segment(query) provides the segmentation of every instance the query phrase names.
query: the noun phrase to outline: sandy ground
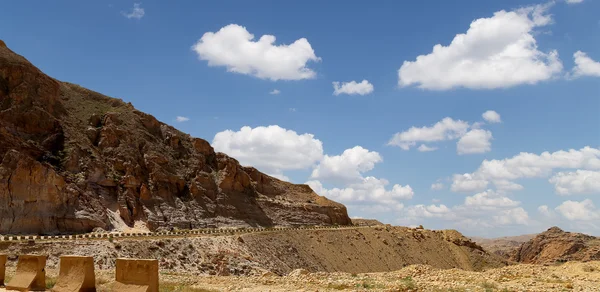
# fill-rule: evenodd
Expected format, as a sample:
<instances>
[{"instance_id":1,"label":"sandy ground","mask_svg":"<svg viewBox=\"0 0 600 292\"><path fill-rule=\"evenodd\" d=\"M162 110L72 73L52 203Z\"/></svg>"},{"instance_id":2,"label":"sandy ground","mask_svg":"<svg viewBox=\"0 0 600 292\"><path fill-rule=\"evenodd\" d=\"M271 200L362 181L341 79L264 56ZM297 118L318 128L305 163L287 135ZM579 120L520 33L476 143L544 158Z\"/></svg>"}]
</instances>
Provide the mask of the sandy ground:
<instances>
[{"instance_id":1,"label":"sandy ground","mask_svg":"<svg viewBox=\"0 0 600 292\"><path fill-rule=\"evenodd\" d=\"M259 276L196 276L195 275L160 273L161 291L185 291L189 292L226 291L357 291L499 291L600 291L600 261L586 263L572 262L554 266L528 265L523 264L487 270L482 272L466 271L458 269L436 269L426 265L411 265L395 272L354 274L346 273L328 273L322 272L310 273L305 270L296 270L285 276L279 276L269 273ZM111 291L114 275L111 271L96 271L98 292ZM56 269L47 270L49 286L53 283L58 273ZM9 268L7 275L12 275L14 270Z\"/></svg>"}]
</instances>

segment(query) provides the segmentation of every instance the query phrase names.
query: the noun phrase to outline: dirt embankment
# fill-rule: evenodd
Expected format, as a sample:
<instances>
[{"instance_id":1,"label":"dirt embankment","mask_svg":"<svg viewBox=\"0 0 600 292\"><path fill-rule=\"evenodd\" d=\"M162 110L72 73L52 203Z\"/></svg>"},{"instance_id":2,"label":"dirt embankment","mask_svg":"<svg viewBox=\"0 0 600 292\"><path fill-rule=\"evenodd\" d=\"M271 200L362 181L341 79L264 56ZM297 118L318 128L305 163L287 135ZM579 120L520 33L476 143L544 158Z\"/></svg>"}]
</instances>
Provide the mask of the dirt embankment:
<instances>
[{"instance_id":1,"label":"dirt embankment","mask_svg":"<svg viewBox=\"0 0 600 292\"><path fill-rule=\"evenodd\" d=\"M332 230L295 230L275 232L263 232L238 235L159 239L115 239L111 242L107 240L85 240L62 242L48 242L31 244L23 243L5 243L0 246L0 252L9 254L9 266L14 266L17 254L36 253L49 255L48 268L57 268L58 258L62 254L93 255L97 269L109 270L114 268L115 259L119 257L146 258L154 258L159 260L161 272L174 273L183 273L189 275L261 275L268 271L281 275L287 274L293 270L301 268L314 272L332 272L337 271L355 273L392 271L413 264L428 264L437 268L459 268L467 270L479 270L506 265L499 257L486 253L478 246L453 230L438 231L393 227L376 226L352 229Z\"/></svg>"}]
</instances>

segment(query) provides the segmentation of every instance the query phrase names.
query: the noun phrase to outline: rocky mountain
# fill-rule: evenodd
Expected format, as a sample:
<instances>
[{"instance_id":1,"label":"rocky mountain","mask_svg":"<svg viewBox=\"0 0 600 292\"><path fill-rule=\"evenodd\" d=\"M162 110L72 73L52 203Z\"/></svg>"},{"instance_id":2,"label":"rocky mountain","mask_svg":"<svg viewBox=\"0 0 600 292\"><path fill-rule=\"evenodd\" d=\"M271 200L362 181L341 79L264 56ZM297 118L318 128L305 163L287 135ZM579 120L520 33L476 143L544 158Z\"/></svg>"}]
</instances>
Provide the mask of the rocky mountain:
<instances>
[{"instance_id":1,"label":"rocky mountain","mask_svg":"<svg viewBox=\"0 0 600 292\"><path fill-rule=\"evenodd\" d=\"M510 257L514 262L540 264L557 262L574 261L585 261L600 260L600 238L580 233L566 232L557 227L553 227L539 234L530 240L524 243L518 248L513 251Z\"/></svg>"},{"instance_id":2,"label":"rocky mountain","mask_svg":"<svg viewBox=\"0 0 600 292\"><path fill-rule=\"evenodd\" d=\"M243 167L234 159L222 153L216 153L207 141L187 135L118 99L108 97L73 84L56 80L46 75L21 56L14 53L0 40L0 234L35 233L42 234L57 233L88 232L95 228L114 229L123 225L128 226L141 225L153 230L163 227L192 228L232 225L250 226L337 224L344 225L351 224L345 206L317 195L306 185L294 185L266 175L251 167Z\"/></svg>"},{"instance_id":3,"label":"rocky mountain","mask_svg":"<svg viewBox=\"0 0 600 292\"><path fill-rule=\"evenodd\" d=\"M508 258L515 249L520 247L523 243L528 241L536 236L538 234L527 234L523 235L515 236L510 236L494 238L472 237L469 238L481 246L487 251L503 257Z\"/></svg>"}]
</instances>

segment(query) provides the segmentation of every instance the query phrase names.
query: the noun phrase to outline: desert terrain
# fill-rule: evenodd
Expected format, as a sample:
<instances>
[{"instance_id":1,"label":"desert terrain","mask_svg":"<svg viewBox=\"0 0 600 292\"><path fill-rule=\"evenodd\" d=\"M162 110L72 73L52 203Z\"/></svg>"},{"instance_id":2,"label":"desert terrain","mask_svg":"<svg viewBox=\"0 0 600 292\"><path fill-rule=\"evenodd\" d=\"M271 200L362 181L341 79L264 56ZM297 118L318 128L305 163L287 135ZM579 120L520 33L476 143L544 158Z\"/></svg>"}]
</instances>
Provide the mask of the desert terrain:
<instances>
[{"instance_id":1,"label":"desert terrain","mask_svg":"<svg viewBox=\"0 0 600 292\"><path fill-rule=\"evenodd\" d=\"M66 255L93 256L97 291L114 291L117 258L158 260L160 291L552 291L600 291L600 240L593 236L567 232L555 227L538 234L496 239L468 238L455 230L433 230L387 225L372 219L350 219L345 206L316 194L308 185L292 184L267 175L252 167L242 166L233 158L215 151L207 141L187 135L122 101L48 76L0 42L0 254L7 254L6 283L15 276L20 255L35 254L48 256L44 269L46 289L53 288L59 276L59 257Z\"/></svg>"}]
</instances>

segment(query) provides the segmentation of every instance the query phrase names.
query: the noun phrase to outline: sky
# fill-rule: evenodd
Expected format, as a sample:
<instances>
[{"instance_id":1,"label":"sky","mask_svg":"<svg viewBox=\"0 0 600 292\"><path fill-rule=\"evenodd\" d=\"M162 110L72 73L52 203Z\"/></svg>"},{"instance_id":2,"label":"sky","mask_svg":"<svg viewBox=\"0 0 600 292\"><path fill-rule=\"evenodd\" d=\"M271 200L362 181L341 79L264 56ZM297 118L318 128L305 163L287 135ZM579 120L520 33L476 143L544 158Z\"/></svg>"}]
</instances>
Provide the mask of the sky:
<instances>
[{"instance_id":1,"label":"sky","mask_svg":"<svg viewBox=\"0 0 600 292\"><path fill-rule=\"evenodd\" d=\"M317 193L347 205L350 217L375 218L388 224L456 229L467 235L493 237L540 232L552 226L600 236L600 20L600 0L522 1L343 1L110 1L7 1L0 11L0 38L14 51L24 56L46 74L121 99L186 133L209 140L214 148L280 179L310 185Z\"/></svg>"}]
</instances>

